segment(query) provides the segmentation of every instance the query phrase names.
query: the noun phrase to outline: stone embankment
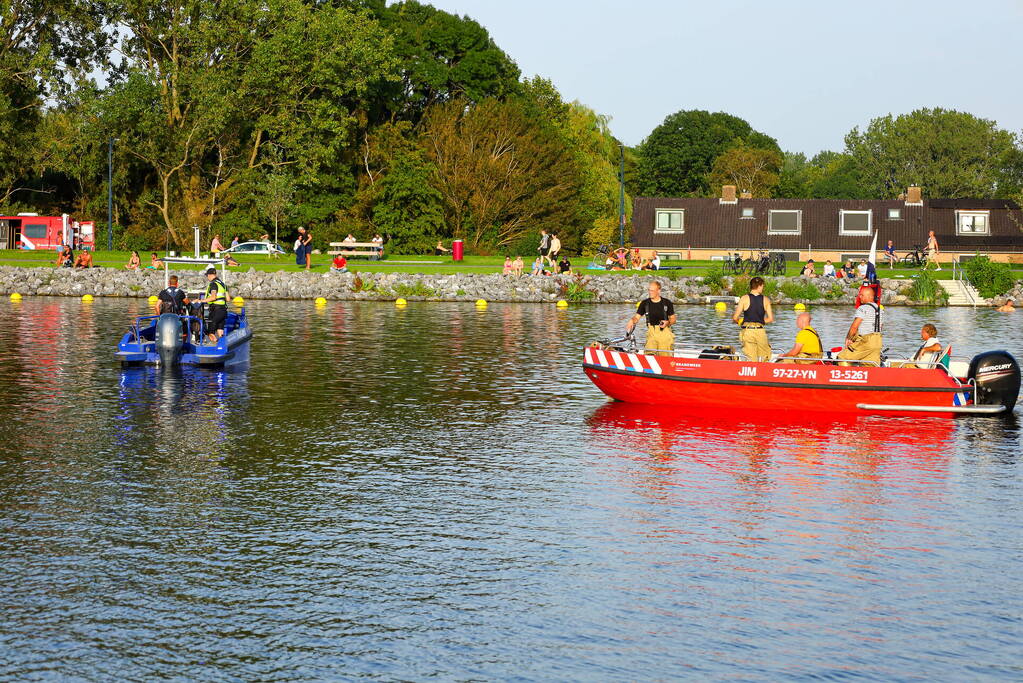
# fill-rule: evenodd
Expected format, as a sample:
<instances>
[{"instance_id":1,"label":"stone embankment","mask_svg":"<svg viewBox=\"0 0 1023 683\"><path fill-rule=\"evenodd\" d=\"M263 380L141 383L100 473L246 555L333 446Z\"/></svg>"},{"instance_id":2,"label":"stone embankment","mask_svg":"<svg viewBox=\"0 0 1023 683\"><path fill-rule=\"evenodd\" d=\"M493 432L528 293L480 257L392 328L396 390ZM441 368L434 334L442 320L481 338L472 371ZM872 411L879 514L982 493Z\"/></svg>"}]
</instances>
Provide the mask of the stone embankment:
<instances>
[{"instance_id":1,"label":"stone embankment","mask_svg":"<svg viewBox=\"0 0 1023 683\"><path fill-rule=\"evenodd\" d=\"M425 300L464 301L552 302L562 299L572 302L607 303L633 302L645 297L649 281L657 279L663 283L665 295L678 303L706 304L709 297L729 297L737 291L730 279L715 283L700 277L679 277L668 271L652 275L617 276L605 275L574 275L513 278L493 273L446 274L295 272L266 272L250 269L245 272L230 272L226 279L231 295L252 299L311 299L323 297L329 300ZM149 297L164 287L163 271L131 271L102 268L86 270L11 267L0 267L0 294L75 296ZM772 278L769 292L776 303L851 304L855 297L856 285L832 279ZM921 305L910 298L911 281L898 279L883 279L884 303L895 305ZM205 279L199 271L176 271L185 289L196 290L204 286ZM820 295L811 297L815 290L807 288L812 284Z\"/></svg>"}]
</instances>

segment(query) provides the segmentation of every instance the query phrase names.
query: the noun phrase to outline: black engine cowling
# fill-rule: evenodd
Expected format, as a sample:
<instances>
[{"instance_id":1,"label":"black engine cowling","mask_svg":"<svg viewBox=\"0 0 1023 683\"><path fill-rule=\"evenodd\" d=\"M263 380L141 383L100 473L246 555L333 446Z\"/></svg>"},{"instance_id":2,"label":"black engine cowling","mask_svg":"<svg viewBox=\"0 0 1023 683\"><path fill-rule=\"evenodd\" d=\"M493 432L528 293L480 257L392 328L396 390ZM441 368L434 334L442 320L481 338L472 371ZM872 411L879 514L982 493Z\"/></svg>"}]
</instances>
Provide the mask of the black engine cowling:
<instances>
[{"instance_id":1,"label":"black engine cowling","mask_svg":"<svg viewBox=\"0 0 1023 683\"><path fill-rule=\"evenodd\" d=\"M1003 350L981 353L973 358L969 367L968 377L976 383L975 404L1004 405L1009 411L1013 410L1019 395L1021 383L1021 371L1018 362L1009 352Z\"/></svg>"}]
</instances>

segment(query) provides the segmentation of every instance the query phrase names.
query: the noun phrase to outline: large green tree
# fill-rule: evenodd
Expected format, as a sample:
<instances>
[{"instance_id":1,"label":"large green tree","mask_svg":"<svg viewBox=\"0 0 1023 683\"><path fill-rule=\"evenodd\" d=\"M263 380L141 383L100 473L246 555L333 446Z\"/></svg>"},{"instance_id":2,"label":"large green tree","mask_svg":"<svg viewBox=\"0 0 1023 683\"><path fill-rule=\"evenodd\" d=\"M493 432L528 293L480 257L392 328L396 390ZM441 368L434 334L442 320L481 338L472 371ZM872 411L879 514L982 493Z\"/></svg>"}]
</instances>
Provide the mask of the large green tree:
<instances>
[{"instance_id":1,"label":"large green tree","mask_svg":"<svg viewBox=\"0 0 1023 683\"><path fill-rule=\"evenodd\" d=\"M641 192L648 196L699 196L718 191L710 186L709 175L716 159L731 148L741 146L756 149L763 149L781 153L776 140L754 129L743 119L721 112L711 113L700 109L672 113L644 140L639 149L638 179Z\"/></svg>"},{"instance_id":2,"label":"large green tree","mask_svg":"<svg viewBox=\"0 0 1023 683\"><path fill-rule=\"evenodd\" d=\"M104 122L121 138L117 146L146 166L152 175L151 192L140 194L140 201L156 210L173 241L181 243L188 225L209 226L233 209L275 165L287 165L297 181L315 184L321 171L352 146L357 110L370 85L387 78L394 65L388 36L368 13L296 0L188 0L179 3L162 0L118 0L113 3L114 17L127 33L121 45L127 60L100 102Z\"/></svg>"},{"instance_id":3,"label":"large green tree","mask_svg":"<svg viewBox=\"0 0 1023 683\"><path fill-rule=\"evenodd\" d=\"M866 191L872 196L893 198L910 185L921 185L930 197L1004 197L1018 191L1016 166L1019 158L1019 141L1014 134L999 128L996 123L964 112L936 108L919 110L899 116L888 115L874 119L863 131L855 127L845 138L846 149Z\"/></svg>"},{"instance_id":4,"label":"large green tree","mask_svg":"<svg viewBox=\"0 0 1023 683\"><path fill-rule=\"evenodd\" d=\"M488 99L470 107L465 101L455 100L430 107L423 122L421 141L427 158L435 168L434 185L442 196L447 227L455 237L465 238L474 248L485 244L508 245L521 238L525 232L545 228L556 231L577 219L572 201L580 186L573 155L560 138L548 128L537 126L527 107L519 101Z\"/></svg>"}]
</instances>

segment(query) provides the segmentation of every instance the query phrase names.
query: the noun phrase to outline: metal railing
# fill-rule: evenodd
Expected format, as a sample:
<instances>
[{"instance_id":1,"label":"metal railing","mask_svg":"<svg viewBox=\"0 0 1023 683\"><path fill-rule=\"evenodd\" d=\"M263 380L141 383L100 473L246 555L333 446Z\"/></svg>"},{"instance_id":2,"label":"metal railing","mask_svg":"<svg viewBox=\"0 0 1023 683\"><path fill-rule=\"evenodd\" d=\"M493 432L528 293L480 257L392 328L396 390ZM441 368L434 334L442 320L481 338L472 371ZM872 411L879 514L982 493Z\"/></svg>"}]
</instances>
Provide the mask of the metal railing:
<instances>
[{"instance_id":1,"label":"metal railing","mask_svg":"<svg viewBox=\"0 0 1023 683\"><path fill-rule=\"evenodd\" d=\"M959 283L959 290L964 293L969 300L971 305L975 307L979 304L973 292L974 289L963 268L958 257L953 259L952 268L952 280Z\"/></svg>"}]
</instances>

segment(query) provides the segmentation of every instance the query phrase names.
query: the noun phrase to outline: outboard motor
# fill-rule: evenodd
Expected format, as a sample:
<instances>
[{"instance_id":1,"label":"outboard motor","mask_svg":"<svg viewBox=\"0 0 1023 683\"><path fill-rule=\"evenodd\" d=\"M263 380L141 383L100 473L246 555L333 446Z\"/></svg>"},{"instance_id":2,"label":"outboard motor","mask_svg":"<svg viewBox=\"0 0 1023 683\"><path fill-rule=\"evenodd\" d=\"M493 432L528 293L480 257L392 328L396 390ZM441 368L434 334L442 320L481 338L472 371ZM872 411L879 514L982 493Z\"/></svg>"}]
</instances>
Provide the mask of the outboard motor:
<instances>
[{"instance_id":1,"label":"outboard motor","mask_svg":"<svg viewBox=\"0 0 1023 683\"><path fill-rule=\"evenodd\" d=\"M169 367L177 364L181 354L183 342L181 321L178 315L170 313L164 313L157 320L155 336L156 347L160 357L161 366Z\"/></svg>"},{"instance_id":2,"label":"outboard motor","mask_svg":"<svg viewBox=\"0 0 1023 683\"><path fill-rule=\"evenodd\" d=\"M1008 351L1001 350L981 353L973 358L969 367L968 378L975 381L976 389L975 404L1004 405L1009 412L1013 410L1019 395L1021 383L1021 369L1015 358Z\"/></svg>"}]
</instances>

